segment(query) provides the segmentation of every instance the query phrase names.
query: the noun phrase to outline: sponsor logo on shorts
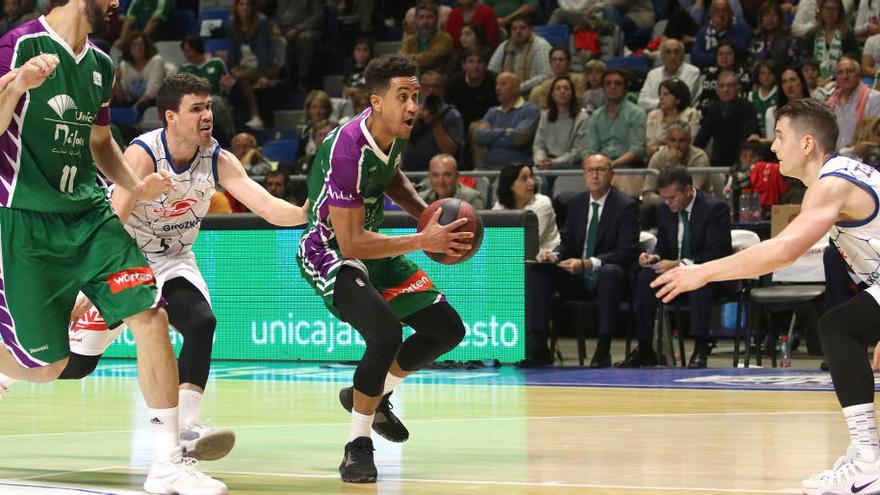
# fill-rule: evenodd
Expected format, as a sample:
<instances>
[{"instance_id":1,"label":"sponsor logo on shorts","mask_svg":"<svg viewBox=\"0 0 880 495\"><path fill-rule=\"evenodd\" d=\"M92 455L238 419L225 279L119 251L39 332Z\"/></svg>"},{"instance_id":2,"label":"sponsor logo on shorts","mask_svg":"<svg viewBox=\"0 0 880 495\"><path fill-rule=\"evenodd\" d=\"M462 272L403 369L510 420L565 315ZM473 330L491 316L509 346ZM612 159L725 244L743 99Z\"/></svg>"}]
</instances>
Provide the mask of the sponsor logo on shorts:
<instances>
[{"instance_id":1,"label":"sponsor logo on shorts","mask_svg":"<svg viewBox=\"0 0 880 495\"><path fill-rule=\"evenodd\" d=\"M155 278L152 270L148 267L137 267L123 270L108 276L107 279L111 292L115 294L127 289L140 285L150 285L155 284Z\"/></svg>"},{"instance_id":2,"label":"sponsor logo on shorts","mask_svg":"<svg viewBox=\"0 0 880 495\"><path fill-rule=\"evenodd\" d=\"M429 277L421 269L412 276L412 277L395 287L383 290L382 294L385 299L389 301L403 294L410 294L414 293L425 292L434 286Z\"/></svg>"},{"instance_id":3,"label":"sponsor logo on shorts","mask_svg":"<svg viewBox=\"0 0 880 495\"><path fill-rule=\"evenodd\" d=\"M161 218L171 218L181 216L188 212L197 201L196 199L190 198L174 201L170 207L153 208L153 213L154 213Z\"/></svg>"},{"instance_id":4,"label":"sponsor logo on shorts","mask_svg":"<svg viewBox=\"0 0 880 495\"><path fill-rule=\"evenodd\" d=\"M49 345L43 345L43 346L35 348L31 348L27 351L31 354L37 353L38 352L45 351L49 349Z\"/></svg>"},{"instance_id":5,"label":"sponsor logo on shorts","mask_svg":"<svg viewBox=\"0 0 880 495\"><path fill-rule=\"evenodd\" d=\"M97 310L93 308L85 313L78 321L73 324L71 330L72 332L85 331L104 331L108 330L105 320Z\"/></svg>"}]
</instances>

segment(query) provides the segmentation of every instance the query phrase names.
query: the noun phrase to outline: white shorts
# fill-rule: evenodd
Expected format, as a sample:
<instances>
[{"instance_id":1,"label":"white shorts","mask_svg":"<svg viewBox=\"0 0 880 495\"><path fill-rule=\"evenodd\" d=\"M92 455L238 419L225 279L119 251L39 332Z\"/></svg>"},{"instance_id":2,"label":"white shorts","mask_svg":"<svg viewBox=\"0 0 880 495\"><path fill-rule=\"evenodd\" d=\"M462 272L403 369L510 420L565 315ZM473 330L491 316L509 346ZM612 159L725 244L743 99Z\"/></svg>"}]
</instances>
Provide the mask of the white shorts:
<instances>
[{"instance_id":1,"label":"white shorts","mask_svg":"<svg viewBox=\"0 0 880 495\"><path fill-rule=\"evenodd\" d=\"M106 350L120 335L126 326L121 324L112 329L108 329L105 320L93 306L86 314L69 327L69 343L71 352L87 356L97 356L103 354ZM164 258L151 264L156 280L156 284L160 294L162 294L164 283L175 278L184 278L200 291L210 306L211 301L207 286L196 264L192 253L189 253L170 258Z\"/></svg>"}]
</instances>

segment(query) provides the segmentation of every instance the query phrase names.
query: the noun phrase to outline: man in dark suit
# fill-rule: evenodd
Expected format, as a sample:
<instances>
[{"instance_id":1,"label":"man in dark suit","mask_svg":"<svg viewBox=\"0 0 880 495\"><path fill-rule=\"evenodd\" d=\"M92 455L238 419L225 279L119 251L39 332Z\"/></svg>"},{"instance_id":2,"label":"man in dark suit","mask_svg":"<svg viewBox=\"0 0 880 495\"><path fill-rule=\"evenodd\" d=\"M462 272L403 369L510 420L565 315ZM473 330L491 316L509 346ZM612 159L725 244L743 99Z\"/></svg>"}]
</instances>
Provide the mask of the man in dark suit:
<instances>
[{"instance_id":1,"label":"man in dark suit","mask_svg":"<svg viewBox=\"0 0 880 495\"><path fill-rule=\"evenodd\" d=\"M619 367L633 367L657 365L657 358L652 346L655 316L658 303L650 283L660 274L680 265L699 264L732 254L730 227L730 213L726 203L700 191L695 191L691 175L686 168L678 166L664 170L657 179L657 190L664 202L657 207L658 238L654 254L642 253L639 257L639 264L643 267L639 273L636 296L637 319L636 324L639 344ZM708 345L708 333L713 299L729 291L731 286L727 282L709 284L701 289L688 293L685 299L673 301L672 305L679 304L690 309L690 336L695 339L695 346L688 368L703 368L707 367Z\"/></svg>"},{"instance_id":2,"label":"man in dark suit","mask_svg":"<svg viewBox=\"0 0 880 495\"><path fill-rule=\"evenodd\" d=\"M561 243L555 252L543 252L538 255L539 264L532 266L527 272L527 360L536 365L552 363L552 356L547 347L548 323L554 294L558 293L565 298L597 298L597 304L599 341L590 366L594 368L603 368L611 365L610 345L628 272L634 266L638 252L639 225L638 220L638 205L633 199L611 186L614 174L609 157L601 154L586 156L583 162L584 180L588 190L573 197L567 204L567 215Z\"/></svg>"}]
</instances>

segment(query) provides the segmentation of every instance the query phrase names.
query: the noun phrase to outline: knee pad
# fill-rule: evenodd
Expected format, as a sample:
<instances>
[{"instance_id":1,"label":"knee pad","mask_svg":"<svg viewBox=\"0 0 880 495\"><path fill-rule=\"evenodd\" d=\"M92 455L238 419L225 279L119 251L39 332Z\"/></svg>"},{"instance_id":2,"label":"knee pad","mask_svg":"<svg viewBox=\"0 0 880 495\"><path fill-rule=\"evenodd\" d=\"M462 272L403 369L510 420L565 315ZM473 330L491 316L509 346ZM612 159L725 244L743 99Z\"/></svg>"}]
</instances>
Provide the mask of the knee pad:
<instances>
[{"instance_id":1,"label":"knee pad","mask_svg":"<svg viewBox=\"0 0 880 495\"><path fill-rule=\"evenodd\" d=\"M92 373L96 368L101 356L100 355L90 356L71 353L66 367L61 373L58 378L61 379L81 379Z\"/></svg>"}]
</instances>

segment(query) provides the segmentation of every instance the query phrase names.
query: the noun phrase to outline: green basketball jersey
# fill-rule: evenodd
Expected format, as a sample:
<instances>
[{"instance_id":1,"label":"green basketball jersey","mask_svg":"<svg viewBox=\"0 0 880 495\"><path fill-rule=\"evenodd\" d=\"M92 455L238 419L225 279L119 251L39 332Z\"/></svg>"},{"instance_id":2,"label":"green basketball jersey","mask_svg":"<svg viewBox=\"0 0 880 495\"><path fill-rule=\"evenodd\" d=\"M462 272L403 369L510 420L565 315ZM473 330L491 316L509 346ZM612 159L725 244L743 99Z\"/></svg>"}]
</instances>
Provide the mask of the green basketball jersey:
<instances>
[{"instance_id":1,"label":"green basketball jersey","mask_svg":"<svg viewBox=\"0 0 880 495\"><path fill-rule=\"evenodd\" d=\"M42 85L27 92L18 103L7 131L0 136L0 206L47 212L73 212L86 210L105 203L104 191L96 182L96 168L89 146L92 125L109 125L109 105L114 75L112 60L88 41L79 54L74 54L71 47L49 26L44 16L16 27L0 38L0 75L21 66L34 56L41 54L55 54L61 62Z\"/></svg>"},{"instance_id":2,"label":"green basketball jersey","mask_svg":"<svg viewBox=\"0 0 880 495\"><path fill-rule=\"evenodd\" d=\"M309 201L309 225L300 242L298 258L303 270L312 276L323 277L336 270L343 261L330 218L330 206L345 208L365 207L364 229L378 232L384 217L384 192L386 187L399 170L402 156L407 144L407 140L395 139L387 156L378 146L368 131L366 122L372 110L368 109L347 123L335 129L325 138L314 160L308 179Z\"/></svg>"},{"instance_id":3,"label":"green basketball jersey","mask_svg":"<svg viewBox=\"0 0 880 495\"><path fill-rule=\"evenodd\" d=\"M180 71L190 73L208 80L211 86L213 94L219 94L220 90L220 79L227 74L227 68L224 62L217 58L208 58L205 62L200 65L188 63L181 65Z\"/></svg>"}]
</instances>

